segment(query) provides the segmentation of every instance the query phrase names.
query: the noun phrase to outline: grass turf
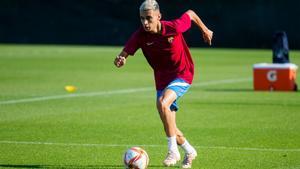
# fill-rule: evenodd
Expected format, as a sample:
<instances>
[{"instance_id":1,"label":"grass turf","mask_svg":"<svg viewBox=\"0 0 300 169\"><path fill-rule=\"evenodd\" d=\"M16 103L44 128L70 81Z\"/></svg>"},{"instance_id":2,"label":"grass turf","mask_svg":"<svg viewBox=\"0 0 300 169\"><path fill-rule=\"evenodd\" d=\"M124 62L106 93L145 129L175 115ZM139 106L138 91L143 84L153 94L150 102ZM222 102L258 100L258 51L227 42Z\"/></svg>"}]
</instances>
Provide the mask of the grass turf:
<instances>
[{"instance_id":1,"label":"grass turf","mask_svg":"<svg viewBox=\"0 0 300 169\"><path fill-rule=\"evenodd\" d=\"M155 108L155 92L152 71L140 51L133 57L128 59L127 65L121 69L115 68L112 63L114 58L120 51L121 47L109 47L21 45L0 45L0 167L7 168L123 168L122 156L126 149L134 145L141 145L148 153L150 157L150 168L163 168L162 162L167 150L166 141L161 122ZM196 145L199 155L192 168L207 169L259 169L273 168L290 169L300 168L300 92L254 92L252 85L252 64L263 62L271 62L271 50L216 49L196 49L191 50L195 64L195 79L190 91L179 101L180 109L177 115L177 123L192 144ZM68 96L68 98L15 103L8 104L6 101L53 96ZM75 85L79 90L72 95L89 93L98 95L91 96L73 97L64 90L64 85ZM292 62L300 66L300 51L292 51L289 56ZM144 89L133 92L127 89ZM125 93L119 92L125 88Z\"/></svg>"}]
</instances>

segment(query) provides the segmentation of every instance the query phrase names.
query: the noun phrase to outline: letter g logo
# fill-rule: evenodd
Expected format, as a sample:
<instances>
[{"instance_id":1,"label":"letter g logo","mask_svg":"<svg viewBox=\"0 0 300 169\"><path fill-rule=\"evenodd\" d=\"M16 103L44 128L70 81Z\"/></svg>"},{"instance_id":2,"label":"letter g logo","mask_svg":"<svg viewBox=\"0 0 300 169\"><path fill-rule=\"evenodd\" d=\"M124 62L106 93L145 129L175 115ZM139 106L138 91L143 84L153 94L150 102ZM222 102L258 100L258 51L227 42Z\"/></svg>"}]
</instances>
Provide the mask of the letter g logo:
<instances>
[{"instance_id":1,"label":"letter g logo","mask_svg":"<svg viewBox=\"0 0 300 169\"><path fill-rule=\"evenodd\" d=\"M267 79L271 82L275 82L277 79L277 71L275 70L271 70L267 72Z\"/></svg>"}]
</instances>

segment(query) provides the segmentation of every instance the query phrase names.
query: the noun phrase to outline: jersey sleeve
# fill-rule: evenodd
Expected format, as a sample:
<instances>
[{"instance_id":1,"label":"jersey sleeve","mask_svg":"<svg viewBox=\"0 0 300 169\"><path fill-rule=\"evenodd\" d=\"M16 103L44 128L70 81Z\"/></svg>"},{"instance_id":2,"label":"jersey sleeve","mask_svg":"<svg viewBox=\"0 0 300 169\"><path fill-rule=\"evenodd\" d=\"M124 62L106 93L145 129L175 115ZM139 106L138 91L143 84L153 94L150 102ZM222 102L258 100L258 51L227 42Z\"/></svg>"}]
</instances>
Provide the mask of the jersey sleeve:
<instances>
[{"instance_id":1,"label":"jersey sleeve","mask_svg":"<svg viewBox=\"0 0 300 169\"><path fill-rule=\"evenodd\" d=\"M130 55L134 55L136 51L140 48L139 41L139 33L140 31L138 30L132 34L128 41L127 41L123 50L124 51Z\"/></svg>"},{"instance_id":2,"label":"jersey sleeve","mask_svg":"<svg viewBox=\"0 0 300 169\"><path fill-rule=\"evenodd\" d=\"M191 20L190 16L186 13L184 13L181 17L172 21L173 24L177 33L182 33L188 30L191 26Z\"/></svg>"}]
</instances>

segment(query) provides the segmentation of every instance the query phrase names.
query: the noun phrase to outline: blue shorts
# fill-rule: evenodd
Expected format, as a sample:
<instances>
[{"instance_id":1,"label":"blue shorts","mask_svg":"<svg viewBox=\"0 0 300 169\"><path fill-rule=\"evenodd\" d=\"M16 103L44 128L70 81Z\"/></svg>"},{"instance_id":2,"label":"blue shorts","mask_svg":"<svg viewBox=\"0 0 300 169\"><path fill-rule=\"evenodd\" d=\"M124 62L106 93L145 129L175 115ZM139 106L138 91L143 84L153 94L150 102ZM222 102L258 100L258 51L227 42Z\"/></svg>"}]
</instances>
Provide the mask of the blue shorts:
<instances>
[{"instance_id":1,"label":"blue shorts","mask_svg":"<svg viewBox=\"0 0 300 169\"><path fill-rule=\"evenodd\" d=\"M176 100L172 103L170 107L171 111L178 111L179 108L177 104L177 100L187 92L190 87L190 84L185 81L184 80L180 78L176 78L176 79L169 83L167 87L163 90L158 90L157 93L157 100L162 96L163 92L167 89L169 89L173 90L176 94Z\"/></svg>"}]
</instances>

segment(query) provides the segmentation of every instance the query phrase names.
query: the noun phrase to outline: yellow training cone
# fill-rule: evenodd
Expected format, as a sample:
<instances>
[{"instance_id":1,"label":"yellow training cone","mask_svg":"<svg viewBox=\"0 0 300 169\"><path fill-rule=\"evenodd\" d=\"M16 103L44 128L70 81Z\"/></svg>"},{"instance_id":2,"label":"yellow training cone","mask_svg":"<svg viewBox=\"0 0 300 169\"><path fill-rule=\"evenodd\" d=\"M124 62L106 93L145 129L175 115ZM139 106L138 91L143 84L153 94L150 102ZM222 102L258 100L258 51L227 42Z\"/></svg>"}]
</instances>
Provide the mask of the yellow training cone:
<instances>
[{"instance_id":1,"label":"yellow training cone","mask_svg":"<svg viewBox=\"0 0 300 169\"><path fill-rule=\"evenodd\" d=\"M65 90L68 92L74 92L78 89L76 87L71 85L67 85L66 87L65 85Z\"/></svg>"}]
</instances>

